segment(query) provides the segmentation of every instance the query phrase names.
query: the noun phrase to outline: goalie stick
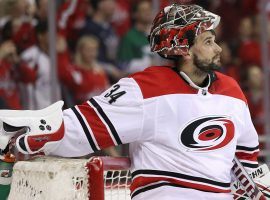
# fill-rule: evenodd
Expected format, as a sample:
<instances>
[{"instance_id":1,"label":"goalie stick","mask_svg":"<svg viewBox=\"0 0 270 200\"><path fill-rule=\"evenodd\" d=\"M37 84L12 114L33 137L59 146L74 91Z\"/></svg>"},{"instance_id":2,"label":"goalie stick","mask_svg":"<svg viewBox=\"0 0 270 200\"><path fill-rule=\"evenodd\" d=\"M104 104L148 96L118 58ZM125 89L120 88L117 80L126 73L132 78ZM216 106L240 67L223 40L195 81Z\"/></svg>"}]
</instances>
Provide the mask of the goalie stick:
<instances>
[{"instance_id":1,"label":"goalie stick","mask_svg":"<svg viewBox=\"0 0 270 200\"><path fill-rule=\"evenodd\" d=\"M256 184L253 180L249 175L237 157L235 157L233 161L233 164L232 171L234 174L236 178L240 183L245 191L248 197L253 200L267 200Z\"/></svg>"}]
</instances>

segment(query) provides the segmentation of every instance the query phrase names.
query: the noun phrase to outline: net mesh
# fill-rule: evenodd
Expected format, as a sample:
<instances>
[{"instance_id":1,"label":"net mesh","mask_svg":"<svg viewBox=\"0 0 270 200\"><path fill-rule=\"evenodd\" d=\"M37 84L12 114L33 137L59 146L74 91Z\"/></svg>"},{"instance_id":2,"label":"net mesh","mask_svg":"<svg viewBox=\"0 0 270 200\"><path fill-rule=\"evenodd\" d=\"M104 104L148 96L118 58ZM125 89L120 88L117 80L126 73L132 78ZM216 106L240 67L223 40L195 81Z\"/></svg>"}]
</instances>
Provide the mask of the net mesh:
<instances>
[{"instance_id":1,"label":"net mesh","mask_svg":"<svg viewBox=\"0 0 270 200\"><path fill-rule=\"evenodd\" d=\"M13 176L10 194L8 200L50 200L52 199L57 200L90 200L88 188L89 183L88 172L89 168L85 167L89 160L85 159L67 159L43 157L30 161L21 161L16 163L13 170ZM105 199L108 200L129 200L130 198L129 194L130 176L130 171L115 170L104 171L104 177Z\"/></svg>"},{"instance_id":2,"label":"net mesh","mask_svg":"<svg viewBox=\"0 0 270 200\"><path fill-rule=\"evenodd\" d=\"M105 199L108 200L130 200L130 189L129 191L131 176L130 171L112 170L114 171L107 171L104 173Z\"/></svg>"}]
</instances>

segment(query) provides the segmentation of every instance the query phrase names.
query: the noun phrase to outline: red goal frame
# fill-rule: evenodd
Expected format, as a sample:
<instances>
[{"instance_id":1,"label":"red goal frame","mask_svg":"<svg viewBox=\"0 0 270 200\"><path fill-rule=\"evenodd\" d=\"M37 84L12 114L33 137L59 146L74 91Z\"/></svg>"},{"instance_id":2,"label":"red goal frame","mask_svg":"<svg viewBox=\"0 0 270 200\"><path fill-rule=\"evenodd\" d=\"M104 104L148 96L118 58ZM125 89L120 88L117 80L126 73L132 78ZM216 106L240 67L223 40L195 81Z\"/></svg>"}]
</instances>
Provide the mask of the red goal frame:
<instances>
[{"instance_id":1,"label":"red goal frame","mask_svg":"<svg viewBox=\"0 0 270 200\"><path fill-rule=\"evenodd\" d=\"M88 174L89 180L88 182L89 200L104 200L105 198L104 177L104 171L115 170L129 170L130 168L131 163L129 158L125 157L92 157L86 165L86 167L88 170Z\"/></svg>"}]
</instances>

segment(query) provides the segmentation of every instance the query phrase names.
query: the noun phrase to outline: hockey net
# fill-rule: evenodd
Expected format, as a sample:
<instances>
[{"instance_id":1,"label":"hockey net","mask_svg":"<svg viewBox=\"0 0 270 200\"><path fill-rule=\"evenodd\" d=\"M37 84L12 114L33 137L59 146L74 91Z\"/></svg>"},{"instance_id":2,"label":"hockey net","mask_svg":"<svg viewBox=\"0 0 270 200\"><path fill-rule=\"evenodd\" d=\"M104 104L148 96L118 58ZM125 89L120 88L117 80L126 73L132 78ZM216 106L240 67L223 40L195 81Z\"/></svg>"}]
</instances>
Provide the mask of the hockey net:
<instances>
[{"instance_id":1,"label":"hockey net","mask_svg":"<svg viewBox=\"0 0 270 200\"><path fill-rule=\"evenodd\" d=\"M29 161L20 161L15 164L13 171L13 175L9 200L52 200L50 199L59 200L130 200L130 195L129 188L131 180L131 176L129 171L130 163L129 158L98 157L94 157L89 160L85 159L70 159L47 157L40 157Z\"/></svg>"}]
</instances>

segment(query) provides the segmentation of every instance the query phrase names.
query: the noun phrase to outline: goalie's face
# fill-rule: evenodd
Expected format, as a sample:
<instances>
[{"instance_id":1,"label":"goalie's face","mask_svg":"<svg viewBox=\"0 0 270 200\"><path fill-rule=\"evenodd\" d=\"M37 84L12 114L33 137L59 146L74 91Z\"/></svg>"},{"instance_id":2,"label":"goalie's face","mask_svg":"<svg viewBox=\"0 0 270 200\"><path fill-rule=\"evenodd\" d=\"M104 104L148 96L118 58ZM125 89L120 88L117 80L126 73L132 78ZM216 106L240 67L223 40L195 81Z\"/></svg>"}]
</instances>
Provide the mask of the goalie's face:
<instances>
[{"instance_id":1,"label":"goalie's face","mask_svg":"<svg viewBox=\"0 0 270 200\"><path fill-rule=\"evenodd\" d=\"M215 37L214 33L210 31L206 31L197 36L195 39L194 45L190 48L189 53L190 53L193 64L194 65L201 70L205 72L208 72L213 70L217 70L219 69L221 64L220 59L220 55L222 50L220 46L215 42Z\"/></svg>"}]
</instances>

